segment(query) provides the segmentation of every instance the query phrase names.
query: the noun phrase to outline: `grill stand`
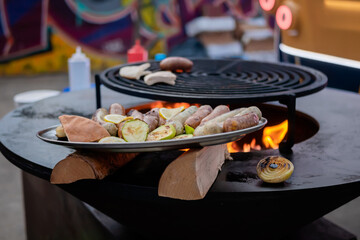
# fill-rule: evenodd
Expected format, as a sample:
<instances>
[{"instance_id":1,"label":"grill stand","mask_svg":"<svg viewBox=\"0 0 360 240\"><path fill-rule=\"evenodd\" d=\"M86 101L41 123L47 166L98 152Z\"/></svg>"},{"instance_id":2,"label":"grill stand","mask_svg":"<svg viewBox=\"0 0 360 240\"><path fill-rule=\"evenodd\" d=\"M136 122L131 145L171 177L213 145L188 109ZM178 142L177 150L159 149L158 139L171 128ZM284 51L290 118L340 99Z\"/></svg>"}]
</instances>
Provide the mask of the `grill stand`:
<instances>
[{"instance_id":1,"label":"grill stand","mask_svg":"<svg viewBox=\"0 0 360 240\"><path fill-rule=\"evenodd\" d=\"M101 84L101 80L99 75L97 73L95 76L95 83L96 99L96 109L101 108L101 89L100 91Z\"/></svg>"},{"instance_id":2,"label":"grill stand","mask_svg":"<svg viewBox=\"0 0 360 240\"><path fill-rule=\"evenodd\" d=\"M286 105L288 110L288 127L287 138L280 143L279 150L281 153L290 154L292 153L292 148L294 144L294 135L295 125L296 103L296 96L294 95L287 95L285 98L279 101L282 104ZM95 76L95 80L96 102L96 107L97 109L102 107L101 100L101 84L102 84L100 76L97 73Z\"/></svg>"},{"instance_id":3,"label":"grill stand","mask_svg":"<svg viewBox=\"0 0 360 240\"><path fill-rule=\"evenodd\" d=\"M287 138L280 143L279 147L279 151L282 153L291 154L292 152L292 148L294 144L295 121L296 107L296 96L294 95L288 95L286 99L280 100L279 102L287 106L288 114L287 119L288 117L288 127Z\"/></svg>"}]
</instances>

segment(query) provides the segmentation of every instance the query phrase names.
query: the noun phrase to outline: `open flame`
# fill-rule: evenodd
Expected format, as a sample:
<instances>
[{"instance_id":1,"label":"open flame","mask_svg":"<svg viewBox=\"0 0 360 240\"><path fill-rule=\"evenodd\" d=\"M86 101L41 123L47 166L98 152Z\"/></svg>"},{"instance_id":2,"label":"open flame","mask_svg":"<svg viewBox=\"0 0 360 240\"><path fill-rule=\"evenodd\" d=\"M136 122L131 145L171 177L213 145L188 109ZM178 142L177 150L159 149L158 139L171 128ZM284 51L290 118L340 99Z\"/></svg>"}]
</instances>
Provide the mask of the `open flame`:
<instances>
[{"instance_id":1,"label":"open flame","mask_svg":"<svg viewBox=\"0 0 360 240\"><path fill-rule=\"evenodd\" d=\"M241 147L238 142L231 142L227 144L228 150L230 153L241 152L249 152L252 150L260 150L263 148L267 148L278 149L279 145L286 135L288 128L288 120L286 120L281 123L277 125L266 127L264 128L262 138L262 143L257 143L255 138L251 139L250 143L244 143ZM183 102L179 103L175 103L162 101L157 101L150 104L150 108L177 108L183 106L185 109L193 105L200 107L200 104L191 104ZM188 150L187 148L183 150Z\"/></svg>"},{"instance_id":2,"label":"open flame","mask_svg":"<svg viewBox=\"0 0 360 240\"><path fill-rule=\"evenodd\" d=\"M161 101L157 101L150 104L150 106L151 110L153 108L164 108L162 107L169 108L175 108L182 107L187 108L191 106L191 105L200 106L199 104L191 104L183 102L177 103L165 102Z\"/></svg>"},{"instance_id":3,"label":"open flame","mask_svg":"<svg viewBox=\"0 0 360 240\"><path fill-rule=\"evenodd\" d=\"M263 140L264 146L267 148L271 148L276 149L280 146L279 145L284 138L287 132L288 128L288 120L286 120L281 123L277 125L264 128L263 133L262 142Z\"/></svg>"},{"instance_id":4,"label":"open flame","mask_svg":"<svg viewBox=\"0 0 360 240\"><path fill-rule=\"evenodd\" d=\"M287 132L288 128L288 120L286 120L281 123L277 125L271 126L264 128L263 132L262 141L262 145L266 148L278 149L279 145L284 138ZM250 143L245 143L241 146L236 142L232 142L227 144L228 150L230 153L241 152L249 152L252 150L260 150L262 149L261 145L257 144L256 140L257 139L253 138Z\"/></svg>"}]
</instances>

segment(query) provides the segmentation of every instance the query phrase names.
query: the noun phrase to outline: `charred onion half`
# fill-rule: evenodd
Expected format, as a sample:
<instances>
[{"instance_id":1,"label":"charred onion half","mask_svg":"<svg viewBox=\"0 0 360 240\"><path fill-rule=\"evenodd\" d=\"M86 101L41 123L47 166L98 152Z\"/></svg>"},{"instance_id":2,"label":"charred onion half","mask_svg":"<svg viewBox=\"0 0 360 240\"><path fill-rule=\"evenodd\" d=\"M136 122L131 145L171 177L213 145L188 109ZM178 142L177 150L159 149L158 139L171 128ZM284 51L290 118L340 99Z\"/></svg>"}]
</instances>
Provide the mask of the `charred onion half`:
<instances>
[{"instance_id":1,"label":"charred onion half","mask_svg":"<svg viewBox=\"0 0 360 240\"><path fill-rule=\"evenodd\" d=\"M261 179L265 182L270 183L278 183L283 182L290 178L294 170L294 165L290 161L285 158L277 156L273 156L261 159L257 165L257 173L260 179Z\"/></svg>"}]
</instances>

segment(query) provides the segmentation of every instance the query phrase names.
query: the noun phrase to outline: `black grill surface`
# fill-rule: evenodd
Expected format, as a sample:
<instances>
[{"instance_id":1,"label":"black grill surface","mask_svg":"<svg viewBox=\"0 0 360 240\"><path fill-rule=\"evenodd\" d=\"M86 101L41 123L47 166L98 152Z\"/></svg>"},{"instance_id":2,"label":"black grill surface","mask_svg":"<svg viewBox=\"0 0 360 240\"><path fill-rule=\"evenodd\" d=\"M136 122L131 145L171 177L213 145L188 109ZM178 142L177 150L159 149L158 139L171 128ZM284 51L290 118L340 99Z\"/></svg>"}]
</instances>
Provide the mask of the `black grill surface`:
<instances>
[{"instance_id":1,"label":"black grill surface","mask_svg":"<svg viewBox=\"0 0 360 240\"><path fill-rule=\"evenodd\" d=\"M290 95L297 97L304 96L319 91L325 87L327 83L327 77L322 73L316 70L306 67L289 64L281 64L236 60L193 59L194 65L192 71L187 73L178 73L175 86L173 86L161 83L150 86L146 85L143 80L131 80L119 76L119 69L124 66L139 65L143 63L121 65L116 67L108 69L100 75L101 83L113 90L132 95L157 100L162 100L176 102L184 101L194 103L205 103L209 104L213 103L220 104L246 102L261 102L279 100L286 98ZM159 62L151 61L150 71L160 71Z\"/></svg>"}]
</instances>

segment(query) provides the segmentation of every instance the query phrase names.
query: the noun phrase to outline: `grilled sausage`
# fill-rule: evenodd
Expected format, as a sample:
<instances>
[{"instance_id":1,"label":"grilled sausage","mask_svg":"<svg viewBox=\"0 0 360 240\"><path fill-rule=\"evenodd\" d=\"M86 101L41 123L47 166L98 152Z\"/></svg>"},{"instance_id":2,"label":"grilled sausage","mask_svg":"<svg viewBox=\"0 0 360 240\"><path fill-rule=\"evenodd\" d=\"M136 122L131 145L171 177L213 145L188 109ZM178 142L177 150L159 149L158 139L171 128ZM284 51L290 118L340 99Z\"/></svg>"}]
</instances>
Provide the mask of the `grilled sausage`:
<instances>
[{"instance_id":1,"label":"grilled sausage","mask_svg":"<svg viewBox=\"0 0 360 240\"><path fill-rule=\"evenodd\" d=\"M186 58L182 57L167 57L160 62L160 67L162 70L169 71L174 71L172 72L180 71L187 72L191 71L191 70L193 66L193 62L190 60Z\"/></svg>"},{"instance_id":2,"label":"grilled sausage","mask_svg":"<svg viewBox=\"0 0 360 240\"><path fill-rule=\"evenodd\" d=\"M192 115L185 121L184 125L187 125L195 129L198 125L199 126L201 121L212 112L212 107L209 105L203 105Z\"/></svg>"},{"instance_id":3,"label":"grilled sausage","mask_svg":"<svg viewBox=\"0 0 360 240\"><path fill-rule=\"evenodd\" d=\"M107 122L103 124L101 124L108 132L111 136L116 136L118 131L118 129L116 125L116 124L108 122Z\"/></svg>"},{"instance_id":4,"label":"grilled sausage","mask_svg":"<svg viewBox=\"0 0 360 240\"><path fill-rule=\"evenodd\" d=\"M202 119L201 123L200 121L200 126L204 124L208 121L217 117L225 113L230 112L229 106L228 108L226 105L220 105L216 107L215 108L209 115Z\"/></svg>"},{"instance_id":5,"label":"grilled sausage","mask_svg":"<svg viewBox=\"0 0 360 240\"><path fill-rule=\"evenodd\" d=\"M243 129L255 126L259 123L259 119L256 113L251 112L244 115L240 115L229 118L224 121L223 127L223 131L226 132L234 131Z\"/></svg>"},{"instance_id":6,"label":"grilled sausage","mask_svg":"<svg viewBox=\"0 0 360 240\"><path fill-rule=\"evenodd\" d=\"M131 109L128 113L128 116L132 116L134 119L138 119L143 120L144 116L142 113L135 109Z\"/></svg>"},{"instance_id":7,"label":"grilled sausage","mask_svg":"<svg viewBox=\"0 0 360 240\"><path fill-rule=\"evenodd\" d=\"M96 122L97 122L107 130L111 136L116 136L117 130L118 132L117 126L113 123L107 122L104 120L104 116L108 115L110 113L104 108L98 108L94 114L93 113L92 120Z\"/></svg>"},{"instance_id":8,"label":"grilled sausage","mask_svg":"<svg viewBox=\"0 0 360 240\"><path fill-rule=\"evenodd\" d=\"M243 111L241 111L238 115L237 113L237 117L239 115L244 115L250 113L255 113L258 117L259 121L262 117L262 113L261 111L258 107L254 106L252 106L247 108Z\"/></svg>"},{"instance_id":9,"label":"grilled sausage","mask_svg":"<svg viewBox=\"0 0 360 240\"><path fill-rule=\"evenodd\" d=\"M96 110L91 119L96 122L97 122L102 125L103 124L104 124L107 122L104 120L104 116L109 114L107 110L107 109L104 108L100 108Z\"/></svg>"},{"instance_id":10,"label":"grilled sausage","mask_svg":"<svg viewBox=\"0 0 360 240\"><path fill-rule=\"evenodd\" d=\"M187 119L193 114L197 111L198 108L195 106L190 106L183 111L177 114L168 120L167 121L167 122L165 123L174 125L174 126L176 130L176 135L179 135L183 133L184 128L184 124Z\"/></svg>"},{"instance_id":11,"label":"grilled sausage","mask_svg":"<svg viewBox=\"0 0 360 240\"><path fill-rule=\"evenodd\" d=\"M159 117L160 119L159 112L159 108L154 108L144 114L144 119L143 119L149 126L150 132L152 131L159 126Z\"/></svg>"},{"instance_id":12,"label":"grilled sausage","mask_svg":"<svg viewBox=\"0 0 360 240\"><path fill-rule=\"evenodd\" d=\"M159 125L158 123L159 126L167 124L166 123L166 119L160 116L159 117Z\"/></svg>"},{"instance_id":13,"label":"grilled sausage","mask_svg":"<svg viewBox=\"0 0 360 240\"><path fill-rule=\"evenodd\" d=\"M154 116L159 117L159 108L154 108L152 109L146 113L144 114L146 115L150 115Z\"/></svg>"},{"instance_id":14,"label":"grilled sausage","mask_svg":"<svg viewBox=\"0 0 360 240\"><path fill-rule=\"evenodd\" d=\"M121 104L117 103L114 103L110 105L109 112L110 114L114 114L125 115L125 109Z\"/></svg>"},{"instance_id":15,"label":"grilled sausage","mask_svg":"<svg viewBox=\"0 0 360 240\"><path fill-rule=\"evenodd\" d=\"M150 132L157 128L159 122L158 117L151 115L144 115L143 121L148 124L149 128L149 132Z\"/></svg>"},{"instance_id":16,"label":"grilled sausage","mask_svg":"<svg viewBox=\"0 0 360 240\"><path fill-rule=\"evenodd\" d=\"M223 114L212 119L208 121L204 124L197 127L194 132L193 135L196 136L200 136L214 134L223 132L223 122L228 118L232 117L236 115L245 109L246 108L239 108Z\"/></svg>"}]
</instances>

